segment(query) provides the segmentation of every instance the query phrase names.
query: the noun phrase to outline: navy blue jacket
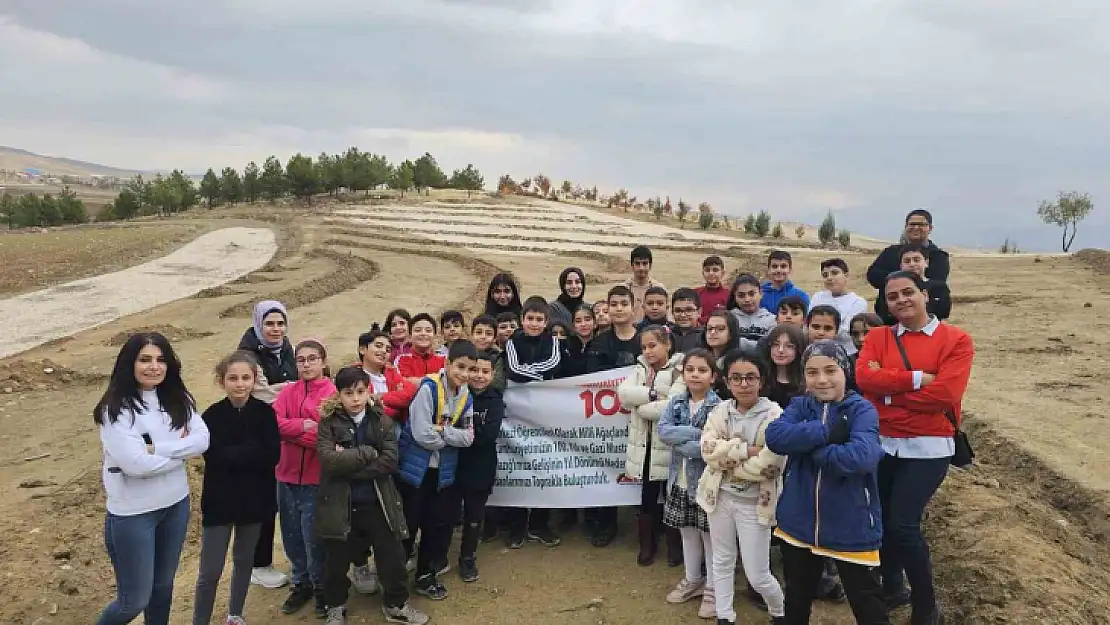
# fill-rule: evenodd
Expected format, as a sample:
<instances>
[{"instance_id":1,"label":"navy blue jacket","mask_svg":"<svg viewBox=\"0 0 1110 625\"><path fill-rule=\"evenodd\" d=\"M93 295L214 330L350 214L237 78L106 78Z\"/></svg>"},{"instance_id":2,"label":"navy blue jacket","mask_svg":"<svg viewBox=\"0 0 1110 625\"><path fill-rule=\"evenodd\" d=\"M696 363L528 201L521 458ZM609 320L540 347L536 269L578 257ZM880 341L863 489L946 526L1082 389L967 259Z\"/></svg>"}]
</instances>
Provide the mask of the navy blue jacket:
<instances>
[{"instance_id":1,"label":"navy blue jacket","mask_svg":"<svg viewBox=\"0 0 1110 625\"><path fill-rule=\"evenodd\" d=\"M788 456L783 489L777 508L778 529L787 535L814 546L836 551L857 552L871 551L879 548L882 535L882 523L876 476L877 466L884 453L879 440L878 412L870 402L854 392L849 392L841 402L823 403L809 395L794 398L780 417L768 424L766 431L766 447L775 453ZM827 444L828 429L825 422L846 412L851 438L844 444Z\"/></svg>"}]
</instances>

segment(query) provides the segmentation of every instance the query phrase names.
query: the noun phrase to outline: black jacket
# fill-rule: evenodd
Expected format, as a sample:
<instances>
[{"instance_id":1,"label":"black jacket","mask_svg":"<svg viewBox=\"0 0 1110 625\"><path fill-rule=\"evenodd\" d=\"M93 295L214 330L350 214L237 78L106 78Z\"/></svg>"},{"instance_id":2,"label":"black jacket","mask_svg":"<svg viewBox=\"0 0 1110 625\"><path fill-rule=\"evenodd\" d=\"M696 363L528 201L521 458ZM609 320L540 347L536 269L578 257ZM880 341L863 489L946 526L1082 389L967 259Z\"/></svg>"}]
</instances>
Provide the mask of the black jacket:
<instances>
[{"instance_id":1,"label":"black jacket","mask_svg":"<svg viewBox=\"0 0 1110 625\"><path fill-rule=\"evenodd\" d=\"M672 333L672 340L675 353L685 353L702 345L704 330L697 327L686 329L674 326Z\"/></svg>"},{"instance_id":2,"label":"black jacket","mask_svg":"<svg viewBox=\"0 0 1110 625\"><path fill-rule=\"evenodd\" d=\"M586 346L578 336L572 335L559 342L562 349L561 363L557 375L558 378L566 378L585 374L587 365L586 358Z\"/></svg>"},{"instance_id":3,"label":"black jacket","mask_svg":"<svg viewBox=\"0 0 1110 625\"><path fill-rule=\"evenodd\" d=\"M487 491L492 490L497 470L497 440L500 434L505 408L502 393L491 386L483 391L473 395L473 410L474 440L470 447L460 448L455 484L468 489Z\"/></svg>"},{"instance_id":4,"label":"black jacket","mask_svg":"<svg viewBox=\"0 0 1110 625\"><path fill-rule=\"evenodd\" d=\"M280 436L274 411L269 404L251 397L242 408L237 408L226 398L210 406L201 416L210 432L210 446L204 454L205 462L201 500L202 526L258 524L274 515L277 509L275 469L280 457Z\"/></svg>"},{"instance_id":5,"label":"black jacket","mask_svg":"<svg viewBox=\"0 0 1110 625\"><path fill-rule=\"evenodd\" d=\"M557 377L561 366L563 349L550 332L546 330L538 336L528 336L522 329L518 329L506 343L504 355L505 363L505 372L507 379L518 383L553 379Z\"/></svg>"},{"instance_id":6,"label":"black jacket","mask_svg":"<svg viewBox=\"0 0 1110 625\"><path fill-rule=\"evenodd\" d=\"M627 341L620 340L610 328L602 332L593 338L586 347L587 372L591 373L609 370L634 364L641 353L640 336L638 332L633 338Z\"/></svg>"},{"instance_id":7,"label":"black jacket","mask_svg":"<svg viewBox=\"0 0 1110 625\"><path fill-rule=\"evenodd\" d=\"M267 382L270 385L297 380L299 375L292 346L286 337L280 351L280 356L276 356L271 349L261 344L253 329L248 327L239 344L238 349L250 351L258 358Z\"/></svg>"},{"instance_id":8,"label":"black jacket","mask_svg":"<svg viewBox=\"0 0 1110 625\"><path fill-rule=\"evenodd\" d=\"M900 270L901 266L900 252L903 245L899 244L889 246L882 251L869 268L867 272L868 282L877 290L881 291L888 275ZM927 280L935 280L946 283L950 273L950 262L948 253L944 251L930 241L928 243L930 257L926 276Z\"/></svg>"}]
</instances>

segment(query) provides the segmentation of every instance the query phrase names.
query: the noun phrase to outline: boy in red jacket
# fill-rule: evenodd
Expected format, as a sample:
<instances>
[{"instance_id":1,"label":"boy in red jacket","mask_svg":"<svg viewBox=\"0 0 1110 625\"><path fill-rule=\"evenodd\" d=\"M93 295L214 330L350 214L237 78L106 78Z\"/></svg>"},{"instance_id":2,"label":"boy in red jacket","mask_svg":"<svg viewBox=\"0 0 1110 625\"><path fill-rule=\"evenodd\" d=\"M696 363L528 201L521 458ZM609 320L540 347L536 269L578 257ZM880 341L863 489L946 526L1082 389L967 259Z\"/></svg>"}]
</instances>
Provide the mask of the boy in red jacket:
<instances>
[{"instance_id":1,"label":"boy in red jacket","mask_svg":"<svg viewBox=\"0 0 1110 625\"><path fill-rule=\"evenodd\" d=\"M370 377L370 393L382 402L386 416L397 422L403 422L407 417L407 409L418 387L406 379L398 368L388 363L391 345L389 336L375 323L368 332L359 336L358 344L359 364Z\"/></svg>"}]
</instances>

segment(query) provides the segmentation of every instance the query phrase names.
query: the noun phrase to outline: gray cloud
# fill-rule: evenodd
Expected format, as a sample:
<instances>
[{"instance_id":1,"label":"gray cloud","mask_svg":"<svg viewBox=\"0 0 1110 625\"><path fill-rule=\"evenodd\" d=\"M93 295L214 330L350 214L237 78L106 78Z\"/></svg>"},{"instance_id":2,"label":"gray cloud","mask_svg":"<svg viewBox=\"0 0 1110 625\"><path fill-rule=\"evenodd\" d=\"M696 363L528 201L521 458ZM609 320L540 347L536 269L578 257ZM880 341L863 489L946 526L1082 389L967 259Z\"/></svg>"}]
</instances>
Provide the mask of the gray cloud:
<instances>
[{"instance_id":1,"label":"gray cloud","mask_svg":"<svg viewBox=\"0 0 1110 625\"><path fill-rule=\"evenodd\" d=\"M730 213L765 208L784 219L815 216L834 208L852 229L890 236L906 209L928 205L943 225L937 236L954 243L990 245L1020 231L1023 246L1055 246L1056 231L1038 225L1032 208L1060 188L1078 188L1107 198L1110 86L1096 79L1110 54L1110 43L1100 36L1110 24L1110 5L1075 0L1046 7L1032 0L978 5L954 0L776 4L750 9L711 0L668 1L417 0L367 3L350 0L198 0L189 5L131 0L98 3L9 0L0 19L0 78L7 89L0 113L0 136L20 138L19 147L131 167L206 167L274 153L336 151L352 143L399 158L433 148L446 168L474 161L491 181L504 170L519 175L539 170L600 186L711 202ZM1077 241L1107 246L1110 229L1086 228Z\"/></svg>"}]
</instances>

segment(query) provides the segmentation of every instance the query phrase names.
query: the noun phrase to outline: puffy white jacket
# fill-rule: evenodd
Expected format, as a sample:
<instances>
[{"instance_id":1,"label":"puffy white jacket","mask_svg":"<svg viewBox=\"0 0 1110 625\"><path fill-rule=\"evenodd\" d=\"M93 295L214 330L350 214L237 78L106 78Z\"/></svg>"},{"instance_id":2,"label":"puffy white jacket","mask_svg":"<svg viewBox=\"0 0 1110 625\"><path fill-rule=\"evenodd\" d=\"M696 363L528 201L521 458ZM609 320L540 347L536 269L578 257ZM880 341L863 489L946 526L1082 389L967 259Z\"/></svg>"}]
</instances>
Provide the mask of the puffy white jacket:
<instances>
[{"instance_id":1,"label":"puffy white jacket","mask_svg":"<svg viewBox=\"0 0 1110 625\"><path fill-rule=\"evenodd\" d=\"M657 428L659 419L670 398L684 393L686 389L682 376L683 354L679 353L671 357L655 376L652 386L648 386L650 368L641 355L633 373L620 384L618 392L622 406L631 411L626 466L626 474L630 477L652 481L667 481L669 474L671 457L670 447L659 439ZM649 443L651 447L650 475L643 477L643 467ZM653 387L658 399L650 402L649 393Z\"/></svg>"}]
</instances>

